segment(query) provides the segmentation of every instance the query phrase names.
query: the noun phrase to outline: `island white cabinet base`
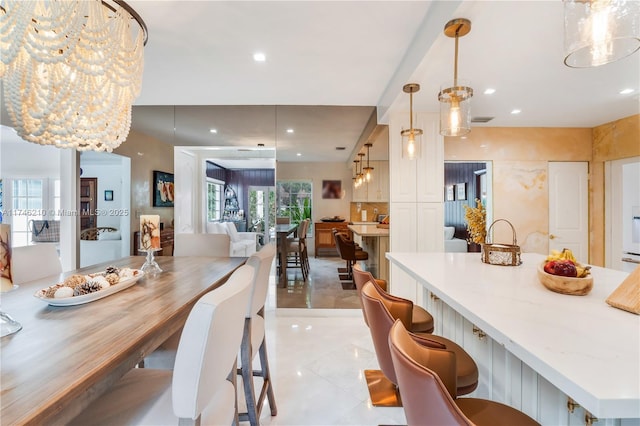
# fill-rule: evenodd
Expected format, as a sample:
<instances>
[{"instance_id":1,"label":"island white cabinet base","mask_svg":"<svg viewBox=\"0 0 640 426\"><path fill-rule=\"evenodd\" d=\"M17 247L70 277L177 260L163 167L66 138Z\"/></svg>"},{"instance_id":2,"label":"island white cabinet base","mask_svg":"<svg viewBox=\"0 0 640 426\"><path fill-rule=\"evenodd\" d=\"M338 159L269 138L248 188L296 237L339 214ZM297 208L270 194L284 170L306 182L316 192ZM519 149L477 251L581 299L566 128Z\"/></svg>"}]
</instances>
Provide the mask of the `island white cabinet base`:
<instances>
[{"instance_id":1,"label":"island white cabinet base","mask_svg":"<svg viewBox=\"0 0 640 426\"><path fill-rule=\"evenodd\" d=\"M417 285L422 294L425 307L435 318L435 333L450 338L465 348L478 364L480 376L478 389L471 395L505 403L523 411L544 425L583 425L590 419L598 419L597 425L640 425L640 316L610 307L604 300L629 274L597 267L593 267L594 289L587 296L571 296L550 292L538 282L536 268L545 258L537 254L523 254L523 264L517 267L498 266L481 263L479 253L387 253L391 265L409 274L416 282L407 285ZM576 403L572 412L568 408L568 403Z\"/></svg>"}]
</instances>

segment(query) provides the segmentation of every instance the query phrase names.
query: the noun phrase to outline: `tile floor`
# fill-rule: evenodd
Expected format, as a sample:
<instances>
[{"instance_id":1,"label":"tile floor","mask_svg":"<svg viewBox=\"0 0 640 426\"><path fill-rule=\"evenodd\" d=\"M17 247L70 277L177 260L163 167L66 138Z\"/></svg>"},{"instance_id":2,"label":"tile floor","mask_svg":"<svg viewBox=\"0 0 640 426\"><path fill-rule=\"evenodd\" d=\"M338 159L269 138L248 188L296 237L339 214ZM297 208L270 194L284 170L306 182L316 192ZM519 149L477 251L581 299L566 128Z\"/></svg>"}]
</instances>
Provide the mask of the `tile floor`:
<instances>
[{"instance_id":1,"label":"tile floor","mask_svg":"<svg viewBox=\"0 0 640 426\"><path fill-rule=\"evenodd\" d=\"M402 408L372 407L364 375L364 369L379 369L369 330L364 323L356 290L344 290L338 277L337 268L344 267L344 261L337 257L311 257L310 262L310 276L307 282L303 281L300 269L289 269L287 288L276 287L275 267L272 271L269 293L265 311L268 352L278 413L272 418L266 401L260 421L262 425L405 425L406 421Z\"/></svg>"},{"instance_id":2,"label":"tile floor","mask_svg":"<svg viewBox=\"0 0 640 426\"><path fill-rule=\"evenodd\" d=\"M278 287L277 292L277 308L343 309L359 309L360 305L355 288L344 290L338 276L337 267L345 267L345 261L338 257L320 257L316 258L312 256L309 260L310 266L310 273L307 281L302 280L301 269L287 268L287 288Z\"/></svg>"},{"instance_id":3,"label":"tile floor","mask_svg":"<svg viewBox=\"0 0 640 426\"><path fill-rule=\"evenodd\" d=\"M364 374L364 369L379 369L369 331L364 323L360 309L274 309L275 287L273 283L266 309L266 315L268 354L271 368L278 411L277 416L271 417L268 404L262 410L261 425L401 425L406 424L403 408L373 407L370 402Z\"/></svg>"}]
</instances>

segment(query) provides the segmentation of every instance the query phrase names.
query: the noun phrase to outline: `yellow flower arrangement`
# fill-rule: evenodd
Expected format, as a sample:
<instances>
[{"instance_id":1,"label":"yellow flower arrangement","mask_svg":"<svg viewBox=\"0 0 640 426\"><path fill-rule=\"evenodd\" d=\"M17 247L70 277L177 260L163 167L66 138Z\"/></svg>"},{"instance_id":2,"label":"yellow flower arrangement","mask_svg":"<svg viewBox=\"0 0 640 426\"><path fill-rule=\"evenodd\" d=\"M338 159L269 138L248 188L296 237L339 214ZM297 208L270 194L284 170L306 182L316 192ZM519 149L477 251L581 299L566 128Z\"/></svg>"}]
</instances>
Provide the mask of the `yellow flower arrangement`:
<instances>
[{"instance_id":1,"label":"yellow flower arrangement","mask_svg":"<svg viewBox=\"0 0 640 426\"><path fill-rule=\"evenodd\" d=\"M476 199L476 207L474 208L467 205L464 206L465 210L465 220L467 224L468 236L468 241L480 244L485 242L486 234L486 211L480 200Z\"/></svg>"}]
</instances>

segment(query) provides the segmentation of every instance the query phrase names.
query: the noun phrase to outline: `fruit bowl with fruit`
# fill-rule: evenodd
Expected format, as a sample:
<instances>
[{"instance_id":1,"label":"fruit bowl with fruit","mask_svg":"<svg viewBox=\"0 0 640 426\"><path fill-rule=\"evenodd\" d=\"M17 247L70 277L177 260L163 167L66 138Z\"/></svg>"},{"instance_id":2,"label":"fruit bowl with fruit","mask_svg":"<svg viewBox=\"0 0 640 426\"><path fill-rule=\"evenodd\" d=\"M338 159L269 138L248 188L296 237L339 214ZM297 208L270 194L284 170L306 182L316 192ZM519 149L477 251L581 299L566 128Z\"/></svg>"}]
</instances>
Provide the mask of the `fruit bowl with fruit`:
<instances>
[{"instance_id":1,"label":"fruit bowl with fruit","mask_svg":"<svg viewBox=\"0 0 640 426\"><path fill-rule=\"evenodd\" d=\"M538 278L543 285L550 290L558 293L572 295L585 295L589 293L593 286L593 279L590 274L590 266L582 264L576 260L570 249L565 249L561 252L554 250L538 268Z\"/></svg>"}]
</instances>

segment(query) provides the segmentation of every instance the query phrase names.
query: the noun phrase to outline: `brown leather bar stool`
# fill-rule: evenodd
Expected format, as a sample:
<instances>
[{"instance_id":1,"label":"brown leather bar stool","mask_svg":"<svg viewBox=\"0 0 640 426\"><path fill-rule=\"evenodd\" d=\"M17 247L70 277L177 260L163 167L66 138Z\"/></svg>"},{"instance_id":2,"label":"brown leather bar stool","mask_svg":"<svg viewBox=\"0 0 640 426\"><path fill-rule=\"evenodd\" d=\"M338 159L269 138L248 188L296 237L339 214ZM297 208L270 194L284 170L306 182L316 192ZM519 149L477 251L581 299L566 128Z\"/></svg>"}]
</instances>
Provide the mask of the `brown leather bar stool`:
<instances>
[{"instance_id":1,"label":"brown leather bar stool","mask_svg":"<svg viewBox=\"0 0 640 426\"><path fill-rule=\"evenodd\" d=\"M516 425L520 426L539 425L538 423L523 413L509 406L493 401L476 398L458 398L456 370L458 354L448 349L440 349L424 345L420 339L408 332L400 321L396 321L390 331L388 338L393 366L402 397L403 405L408 425L433 426L447 425L508 426Z\"/></svg>"},{"instance_id":2,"label":"brown leather bar stool","mask_svg":"<svg viewBox=\"0 0 640 426\"><path fill-rule=\"evenodd\" d=\"M346 238L344 234L336 232L334 236L338 252L342 259L346 261L346 275L341 275L340 280L353 280L352 266L358 261L368 260L368 253L363 250L357 250L355 243L351 240Z\"/></svg>"},{"instance_id":3,"label":"brown leather bar stool","mask_svg":"<svg viewBox=\"0 0 640 426\"><path fill-rule=\"evenodd\" d=\"M387 281L374 278L371 272L362 270L360 266L356 264L353 268L354 281L359 295L361 297L362 288L366 282L373 282L378 288L379 293L387 298L394 307L392 314L395 318L402 318L405 323L410 324L410 331L415 332L431 333L434 329L434 320L431 314L419 305L415 305L412 301L392 295L387 292ZM368 323L365 315L365 323Z\"/></svg>"},{"instance_id":4,"label":"brown leather bar stool","mask_svg":"<svg viewBox=\"0 0 640 426\"><path fill-rule=\"evenodd\" d=\"M389 333L395 321L400 319L393 316L394 306L378 290L374 284L367 282L362 289L362 303L372 337L376 354L381 370L364 370L373 406L402 406L397 384L398 384L389 349ZM424 345L455 353L457 362L455 366L456 386L456 394L467 394L475 390L478 384L478 369L476 364L463 348L452 341L440 336L420 333L416 334Z\"/></svg>"},{"instance_id":5,"label":"brown leather bar stool","mask_svg":"<svg viewBox=\"0 0 640 426\"><path fill-rule=\"evenodd\" d=\"M292 238L287 238L287 255L288 268L292 267L301 269L304 281L306 281L310 270L308 258L307 243L307 235L310 219L306 219L301 221L296 232L298 237Z\"/></svg>"}]
</instances>

